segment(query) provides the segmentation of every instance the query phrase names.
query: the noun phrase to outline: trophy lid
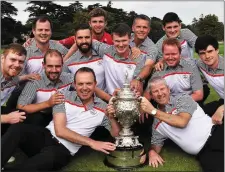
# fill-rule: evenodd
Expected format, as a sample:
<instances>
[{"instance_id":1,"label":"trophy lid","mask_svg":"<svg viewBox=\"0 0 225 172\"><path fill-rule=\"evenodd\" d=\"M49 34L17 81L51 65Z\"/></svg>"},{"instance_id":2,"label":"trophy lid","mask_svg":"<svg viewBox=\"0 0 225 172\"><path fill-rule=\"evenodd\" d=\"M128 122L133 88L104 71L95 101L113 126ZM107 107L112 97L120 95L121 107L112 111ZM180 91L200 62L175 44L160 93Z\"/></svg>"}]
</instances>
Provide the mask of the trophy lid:
<instances>
[{"instance_id":1,"label":"trophy lid","mask_svg":"<svg viewBox=\"0 0 225 172\"><path fill-rule=\"evenodd\" d=\"M137 99L135 98L135 94L130 88L130 84L128 78L128 73L126 70L125 79L125 83L123 85L123 89L122 87L121 91L118 92L118 98L121 99Z\"/></svg>"}]
</instances>

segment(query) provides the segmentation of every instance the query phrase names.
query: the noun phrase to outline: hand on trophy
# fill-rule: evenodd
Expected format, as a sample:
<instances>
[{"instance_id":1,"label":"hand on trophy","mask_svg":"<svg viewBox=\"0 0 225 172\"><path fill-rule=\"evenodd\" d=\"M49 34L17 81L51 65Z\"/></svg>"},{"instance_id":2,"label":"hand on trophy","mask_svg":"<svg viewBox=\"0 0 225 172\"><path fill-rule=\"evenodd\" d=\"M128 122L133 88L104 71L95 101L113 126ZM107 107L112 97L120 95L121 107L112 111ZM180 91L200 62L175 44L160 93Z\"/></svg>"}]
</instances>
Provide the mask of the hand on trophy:
<instances>
[{"instance_id":1,"label":"hand on trophy","mask_svg":"<svg viewBox=\"0 0 225 172\"><path fill-rule=\"evenodd\" d=\"M143 83L135 79L134 79L130 82L130 86L131 90L138 90L136 91L140 92L140 95L143 91Z\"/></svg>"},{"instance_id":2,"label":"hand on trophy","mask_svg":"<svg viewBox=\"0 0 225 172\"><path fill-rule=\"evenodd\" d=\"M108 151L114 151L116 149L116 145L113 143L109 142L95 141L94 139L92 145L91 143L91 148L95 150L100 151L107 154L111 153Z\"/></svg>"},{"instance_id":3,"label":"hand on trophy","mask_svg":"<svg viewBox=\"0 0 225 172\"><path fill-rule=\"evenodd\" d=\"M114 104L108 104L106 110L106 115L107 115L109 119L113 119L115 114L115 109L113 105Z\"/></svg>"},{"instance_id":4,"label":"hand on trophy","mask_svg":"<svg viewBox=\"0 0 225 172\"><path fill-rule=\"evenodd\" d=\"M143 111L148 114L151 114L151 112L154 108L155 109L153 105L144 97L142 97L141 101L140 106Z\"/></svg>"}]
</instances>

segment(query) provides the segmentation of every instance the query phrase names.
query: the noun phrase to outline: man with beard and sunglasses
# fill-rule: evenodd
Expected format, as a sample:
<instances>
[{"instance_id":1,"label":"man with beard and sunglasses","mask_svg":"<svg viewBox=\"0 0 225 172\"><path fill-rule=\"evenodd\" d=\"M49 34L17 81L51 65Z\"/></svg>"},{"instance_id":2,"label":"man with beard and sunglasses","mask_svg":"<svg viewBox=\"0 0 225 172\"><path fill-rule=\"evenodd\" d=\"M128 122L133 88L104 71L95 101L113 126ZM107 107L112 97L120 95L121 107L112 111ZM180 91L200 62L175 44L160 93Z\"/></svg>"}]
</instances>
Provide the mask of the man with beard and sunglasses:
<instances>
[{"instance_id":1,"label":"man with beard and sunglasses","mask_svg":"<svg viewBox=\"0 0 225 172\"><path fill-rule=\"evenodd\" d=\"M27 114L27 118L24 123L29 123L44 126L48 125L52 118L52 108L54 105L62 103L64 100L64 95L62 94L65 90L69 90L71 85L73 82L73 75L71 74L62 72L63 61L62 56L60 52L56 50L49 49L44 55L43 64L44 69L41 73L41 79L39 80L28 81L23 90L18 100L17 108L26 112Z\"/></svg>"},{"instance_id":2,"label":"man with beard and sunglasses","mask_svg":"<svg viewBox=\"0 0 225 172\"><path fill-rule=\"evenodd\" d=\"M48 17L44 16L40 16L35 19L32 26L32 30L34 37L34 39L29 46L26 47L27 53L27 55L25 67L21 75L27 79L25 80L35 80L40 79L39 73L41 72L43 68L42 64L43 60L43 58L48 49L55 49L59 51L63 56L68 53L68 49L55 41L51 40L50 39L52 35L52 23L50 19Z\"/></svg>"},{"instance_id":3,"label":"man with beard and sunglasses","mask_svg":"<svg viewBox=\"0 0 225 172\"><path fill-rule=\"evenodd\" d=\"M65 62L63 70L65 72L69 72L75 74L78 69L82 67L88 67L94 70L96 76L97 82L97 87L101 89L101 90L105 90L105 78L104 69L102 63L102 57L100 57L96 51L92 49L92 33L88 24L81 24L76 28L75 33L75 40L78 50Z\"/></svg>"}]
</instances>

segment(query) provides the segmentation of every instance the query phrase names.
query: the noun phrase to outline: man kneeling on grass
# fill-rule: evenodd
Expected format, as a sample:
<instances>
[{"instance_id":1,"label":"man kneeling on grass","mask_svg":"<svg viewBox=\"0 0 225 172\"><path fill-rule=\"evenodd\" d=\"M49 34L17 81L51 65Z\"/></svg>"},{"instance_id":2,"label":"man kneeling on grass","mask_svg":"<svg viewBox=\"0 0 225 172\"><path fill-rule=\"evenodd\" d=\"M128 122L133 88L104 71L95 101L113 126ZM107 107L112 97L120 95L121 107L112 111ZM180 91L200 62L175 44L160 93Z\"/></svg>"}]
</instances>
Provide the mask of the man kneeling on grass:
<instances>
[{"instance_id":1,"label":"man kneeling on grass","mask_svg":"<svg viewBox=\"0 0 225 172\"><path fill-rule=\"evenodd\" d=\"M157 168L159 164L163 165L164 161L162 157L159 154L161 151L165 139L169 138L186 152L190 154L196 155L204 172L220 172L224 171L224 125L214 125L211 118L205 114L201 107L188 95L184 94L177 95L173 97L170 94L170 90L164 78L159 77L153 77L148 84L149 90L152 97L158 104L158 109L155 108L146 98L142 98L141 108L145 113L150 114L154 117L154 122L152 128L152 132L151 147L149 153L149 165ZM221 111L217 111L217 113L222 113Z\"/></svg>"},{"instance_id":2,"label":"man kneeling on grass","mask_svg":"<svg viewBox=\"0 0 225 172\"><path fill-rule=\"evenodd\" d=\"M89 137L97 126L103 126L110 130L112 136L118 136L120 126L113 117L114 110L110 105L107 107L106 103L101 100L94 95L94 91L96 84L96 77L94 71L88 67L83 67L76 72L74 78L74 84L77 91L64 91L65 99L64 103L58 104L53 107L53 119L46 128L28 124L16 124L10 127L9 129L2 138L1 145L2 146L1 163L3 168L7 161L16 149L19 146L28 155L28 159L22 163L10 168L13 170L27 170L32 171L36 170L38 171L57 170L66 165L69 161L72 155L73 155L79 150L82 145L90 146L93 150L101 151L107 154L116 148L114 144L109 142L96 141L89 138ZM108 111L105 113L105 108Z\"/></svg>"}]
</instances>

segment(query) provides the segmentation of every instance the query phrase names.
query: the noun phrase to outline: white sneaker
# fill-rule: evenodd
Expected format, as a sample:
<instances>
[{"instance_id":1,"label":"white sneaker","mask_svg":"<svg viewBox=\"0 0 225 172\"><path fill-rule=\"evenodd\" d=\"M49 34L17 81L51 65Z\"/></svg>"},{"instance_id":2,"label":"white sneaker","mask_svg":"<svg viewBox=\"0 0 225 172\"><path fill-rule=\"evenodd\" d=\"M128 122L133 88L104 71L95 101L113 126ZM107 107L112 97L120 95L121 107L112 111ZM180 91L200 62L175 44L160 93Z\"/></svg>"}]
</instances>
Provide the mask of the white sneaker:
<instances>
[{"instance_id":1,"label":"white sneaker","mask_svg":"<svg viewBox=\"0 0 225 172\"><path fill-rule=\"evenodd\" d=\"M12 156L12 158L11 156L7 163L11 163L15 161L15 157Z\"/></svg>"}]
</instances>

